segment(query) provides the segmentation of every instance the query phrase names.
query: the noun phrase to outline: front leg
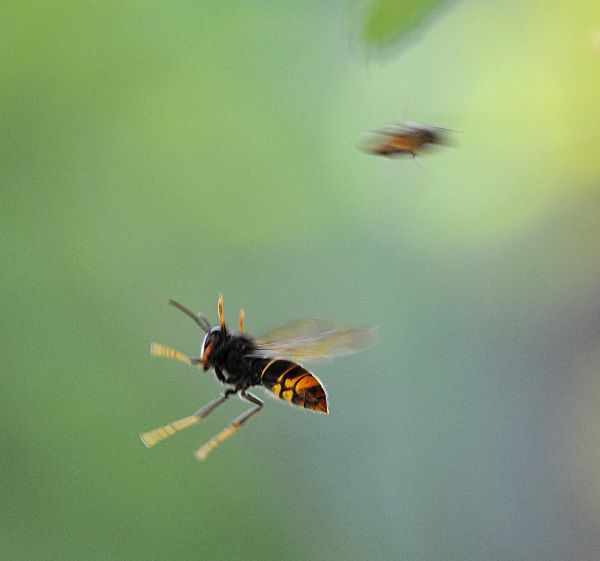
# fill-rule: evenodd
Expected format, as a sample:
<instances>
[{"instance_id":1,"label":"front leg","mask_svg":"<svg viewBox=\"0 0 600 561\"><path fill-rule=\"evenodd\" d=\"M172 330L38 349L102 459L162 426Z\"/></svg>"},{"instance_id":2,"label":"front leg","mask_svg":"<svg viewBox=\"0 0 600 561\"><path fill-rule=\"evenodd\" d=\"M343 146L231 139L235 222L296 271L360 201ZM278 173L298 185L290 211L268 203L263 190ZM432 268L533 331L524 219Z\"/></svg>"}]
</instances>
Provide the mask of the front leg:
<instances>
[{"instance_id":1,"label":"front leg","mask_svg":"<svg viewBox=\"0 0 600 561\"><path fill-rule=\"evenodd\" d=\"M228 382L219 366L215 365L214 368L215 373L219 381L223 384L227 384Z\"/></svg>"}]
</instances>

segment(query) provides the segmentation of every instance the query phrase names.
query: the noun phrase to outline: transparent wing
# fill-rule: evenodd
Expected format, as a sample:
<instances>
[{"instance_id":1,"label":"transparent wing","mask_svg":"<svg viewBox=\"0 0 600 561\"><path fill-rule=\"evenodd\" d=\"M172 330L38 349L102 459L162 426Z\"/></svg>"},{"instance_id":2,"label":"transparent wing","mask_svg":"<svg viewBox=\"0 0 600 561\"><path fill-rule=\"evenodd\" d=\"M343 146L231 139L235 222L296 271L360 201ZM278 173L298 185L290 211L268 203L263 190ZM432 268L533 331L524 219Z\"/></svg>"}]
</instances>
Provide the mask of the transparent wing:
<instances>
[{"instance_id":1,"label":"transparent wing","mask_svg":"<svg viewBox=\"0 0 600 561\"><path fill-rule=\"evenodd\" d=\"M294 321L282 327L268 333L255 340L259 344L273 343L285 341L289 341L310 335L315 334L333 331L335 327L335 323L331 318L325 317L311 317Z\"/></svg>"},{"instance_id":2,"label":"transparent wing","mask_svg":"<svg viewBox=\"0 0 600 561\"><path fill-rule=\"evenodd\" d=\"M414 135L419 130L413 126L407 125L391 125L375 131L377 135L378 134L388 136L407 136Z\"/></svg>"},{"instance_id":3,"label":"transparent wing","mask_svg":"<svg viewBox=\"0 0 600 561\"><path fill-rule=\"evenodd\" d=\"M302 334L290 339L273 341L263 338L255 341L255 348L248 354L255 357L277 359L286 359L298 362L310 362L327 361L337 357L356 353L369 348L377 343L377 326L355 326L324 330L325 324L317 322L316 326L319 330L306 331L307 327L304 322L310 320L301 320L273 333L278 334L294 326L301 326L303 330ZM313 320L321 318L310 318Z\"/></svg>"}]
</instances>

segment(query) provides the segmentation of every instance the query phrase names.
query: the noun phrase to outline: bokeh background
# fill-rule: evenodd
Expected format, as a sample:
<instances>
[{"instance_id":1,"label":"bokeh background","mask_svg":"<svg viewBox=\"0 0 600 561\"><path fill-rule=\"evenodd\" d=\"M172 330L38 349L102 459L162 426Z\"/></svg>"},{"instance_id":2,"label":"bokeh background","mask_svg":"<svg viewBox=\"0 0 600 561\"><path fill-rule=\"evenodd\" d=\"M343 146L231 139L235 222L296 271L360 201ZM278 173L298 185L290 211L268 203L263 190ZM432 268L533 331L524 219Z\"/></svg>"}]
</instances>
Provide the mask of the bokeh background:
<instances>
[{"instance_id":1,"label":"bokeh background","mask_svg":"<svg viewBox=\"0 0 600 561\"><path fill-rule=\"evenodd\" d=\"M111 560L218 559L591 560L600 557L600 96L599 7L596 1L406 2L406 11L425 6L408 24L396 2L155 2L49 3L4 1L0 21L0 234L1 325L0 558L9 560ZM217 292L222 291L228 324L235 327L240 307L246 310L246 331L257 335L303 315L331 315L344 324L379 324L380 342L375 349L316 368L330 395L330 416L319 415L267 398L265 411L200 464L192 452L246 408L234 399L202 423L148 450L137 434L193 413L222 391L213 375L148 355L154 339L196 356L203 333L166 302L172 297L216 321ZM454 146L418 158L389 160L365 154L356 147L365 133L405 119L453 129Z\"/></svg>"}]
</instances>

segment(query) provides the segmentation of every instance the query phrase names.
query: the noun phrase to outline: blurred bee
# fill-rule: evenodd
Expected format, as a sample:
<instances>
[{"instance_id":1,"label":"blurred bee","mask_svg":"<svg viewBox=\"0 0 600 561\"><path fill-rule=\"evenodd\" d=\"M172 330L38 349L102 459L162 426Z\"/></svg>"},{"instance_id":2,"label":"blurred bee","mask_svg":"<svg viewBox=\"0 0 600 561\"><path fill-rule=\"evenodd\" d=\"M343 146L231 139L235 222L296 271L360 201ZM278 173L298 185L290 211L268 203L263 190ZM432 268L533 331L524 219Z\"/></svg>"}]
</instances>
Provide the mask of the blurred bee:
<instances>
[{"instance_id":1,"label":"blurred bee","mask_svg":"<svg viewBox=\"0 0 600 561\"><path fill-rule=\"evenodd\" d=\"M191 358L178 351L156 343L151 344L151 355L175 359L189 365L197 365L206 371L213 368L220 383L231 386L221 396L204 406L193 415L140 435L143 442L150 447L183 429L198 423L234 394L255 405L236 419L225 429L197 450L195 457L202 461L221 442L233 435L249 419L263 409L263 402L247 390L253 386L262 386L289 403L327 414L328 410L326 393L320 381L296 361L305 360L325 360L358 352L374 345L377 340L377 327L357 327L333 328L330 321L323 318L310 318L296 321L256 340L244 333L244 312L240 311L240 333L235 333L227 331L222 309L222 297L219 293L218 304L220 326L212 327L204 314L196 315L184 306L172 300L168 302L193 319L206 333L200 351L200 358Z\"/></svg>"},{"instance_id":2,"label":"blurred bee","mask_svg":"<svg viewBox=\"0 0 600 561\"><path fill-rule=\"evenodd\" d=\"M442 145L447 143L445 131L449 130L420 124L406 123L406 124L389 127L377 132L376 137L371 139L362 145L363 149L369 153L386 156L405 155L410 155L414 158L418 154L425 150L428 146L435 145Z\"/></svg>"}]
</instances>

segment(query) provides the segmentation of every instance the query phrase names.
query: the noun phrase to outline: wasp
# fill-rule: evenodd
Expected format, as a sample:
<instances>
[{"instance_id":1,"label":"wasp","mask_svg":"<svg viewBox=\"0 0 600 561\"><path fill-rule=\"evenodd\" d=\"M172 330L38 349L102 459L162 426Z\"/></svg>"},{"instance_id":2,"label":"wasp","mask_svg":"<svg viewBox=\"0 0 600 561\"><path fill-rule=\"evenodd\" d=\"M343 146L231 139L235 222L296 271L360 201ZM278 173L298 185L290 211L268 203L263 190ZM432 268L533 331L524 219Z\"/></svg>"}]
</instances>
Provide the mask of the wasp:
<instances>
[{"instance_id":1,"label":"wasp","mask_svg":"<svg viewBox=\"0 0 600 561\"><path fill-rule=\"evenodd\" d=\"M140 435L145 445L151 447L179 431L196 424L205 419L231 396L236 394L254 406L237 418L226 428L196 451L195 456L201 461L222 442L234 434L252 417L262 410L264 402L247 390L254 386L262 386L279 398L292 404L322 413L328 414L327 396L323 386L316 376L300 365L299 361L318 361L355 353L373 346L377 340L377 328L361 326L334 328L329 319L316 317L295 321L256 340L244 332L244 311L240 310L240 333L230 332L226 326L223 313L223 299L220 293L217 301L220 325L212 327L203 313L196 314L174 300L168 303L191 317L206 334L201 345L200 358L190 358L179 351L157 343L151 345L151 356L171 358L189 365L195 365L206 371L213 368L218 380L224 385L231 386L217 398L200 409L192 415Z\"/></svg>"},{"instance_id":2,"label":"wasp","mask_svg":"<svg viewBox=\"0 0 600 561\"><path fill-rule=\"evenodd\" d=\"M410 123L406 123L403 125L392 126L377 132L377 137L363 144L363 149L368 152L379 155L387 156L404 155L410 155L414 158L418 154L425 150L428 146L446 144L446 133L447 129L426 125Z\"/></svg>"}]
</instances>

